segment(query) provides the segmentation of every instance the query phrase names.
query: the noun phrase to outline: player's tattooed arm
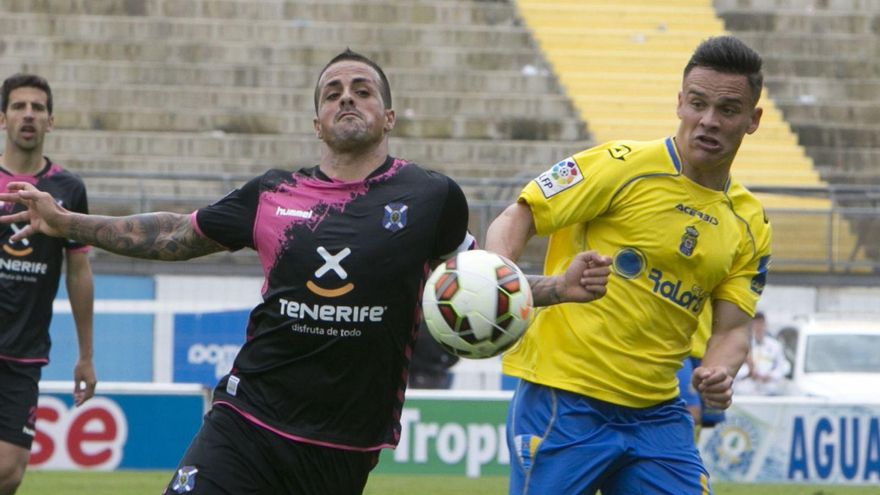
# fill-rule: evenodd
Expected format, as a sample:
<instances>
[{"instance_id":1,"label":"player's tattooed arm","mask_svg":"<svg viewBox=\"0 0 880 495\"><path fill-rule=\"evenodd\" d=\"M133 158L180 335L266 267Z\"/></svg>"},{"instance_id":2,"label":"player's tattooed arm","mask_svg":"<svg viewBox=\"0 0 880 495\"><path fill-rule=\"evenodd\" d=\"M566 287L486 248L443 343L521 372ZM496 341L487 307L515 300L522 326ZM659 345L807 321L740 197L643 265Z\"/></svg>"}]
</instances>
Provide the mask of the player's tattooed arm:
<instances>
[{"instance_id":1,"label":"player's tattooed arm","mask_svg":"<svg viewBox=\"0 0 880 495\"><path fill-rule=\"evenodd\" d=\"M547 306L557 304L563 302L559 294L554 278L537 275L527 275L526 277L529 282L535 306Z\"/></svg>"},{"instance_id":2,"label":"player's tattooed arm","mask_svg":"<svg viewBox=\"0 0 880 495\"><path fill-rule=\"evenodd\" d=\"M120 217L96 216L70 212L57 204L52 196L25 182L12 182L7 185L7 192L0 192L0 202L13 202L24 206L26 210L0 216L0 222L24 224L9 239L14 242L38 233L56 237L65 237L119 254L133 257L164 260L184 260L224 250L221 245L198 234L191 223L189 215L163 212Z\"/></svg>"},{"instance_id":3,"label":"player's tattooed arm","mask_svg":"<svg viewBox=\"0 0 880 495\"><path fill-rule=\"evenodd\" d=\"M528 276L535 306L545 306L568 302L591 302L604 296L610 273L611 259L592 251L586 251L578 254L574 257L566 271L562 274L550 277L540 276Z\"/></svg>"},{"instance_id":4,"label":"player's tattooed arm","mask_svg":"<svg viewBox=\"0 0 880 495\"><path fill-rule=\"evenodd\" d=\"M191 223L189 215L164 212L158 212L122 217L110 217L83 215L75 215L70 218L68 226L69 237L77 240L118 254L140 258L164 260L184 260L224 250L223 246L197 233Z\"/></svg>"}]
</instances>

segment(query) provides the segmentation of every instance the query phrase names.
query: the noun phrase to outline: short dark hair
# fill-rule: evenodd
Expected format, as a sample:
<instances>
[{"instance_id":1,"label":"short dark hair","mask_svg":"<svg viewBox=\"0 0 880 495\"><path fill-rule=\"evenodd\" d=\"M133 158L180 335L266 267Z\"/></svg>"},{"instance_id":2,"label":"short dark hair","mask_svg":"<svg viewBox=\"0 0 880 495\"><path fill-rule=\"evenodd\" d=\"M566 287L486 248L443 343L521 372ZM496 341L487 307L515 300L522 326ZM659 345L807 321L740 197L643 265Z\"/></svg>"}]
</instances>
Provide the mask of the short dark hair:
<instances>
[{"instance_id":1,"label":"short dark hair","mask_svg":"<svg viewBox=\"0 0 880 495\"><path fill-rule=\"evenodd\" d=\"M11 76L4 81L0 90L0 107L5 114L8 108L10 95L13 90L23 87L31 87L39 89L46 93L47 97L47 111L51 115L53 111L53 98L51 89L46 79L34 74L18 73Z\"/></svg>"},{"instance_id":2,"label":"short dark hair","mask_svg":"<svg viewBox=\"0 0 880 495\"><path fill-rule=\"evenodd\" d=\"M763 312L757 311L759 312L756 312L753 318L754 320L765 321L766 319L765 315Z\"/></svg>"},{"instance_id":3,"label":"short dark hair","mask_svg":"<svg viewBox=\"0 0 880 495\"><path fill-rule=\"evenodd\" d=\"M705 67L722 73L742 75L746 76L753 95L753 102L757 103L760 97L763 85L762 59L759 54L736 37L727 35L709 38L703 41L696 49L684 69L684 78L696 67Z\"/></svg>"},{"instance_id":4,"label":"short dark hair","mask_svg":"<svg viewBox=\"0 0 880 495\"><path fill-rule=\"evenodd\" d=\"M314 93L314 98L315 110L317 114L320 94L320 80L326 70L331 66L339 62L346 61L354 61L362 63L372 68L378 73L380 80L380 92L384 105L385 109L392 109L392 100L389 82L384 72L379 65L367 57L351 50L350 48L346 48L346 50L333 57L323 68L319 74Z\"/></svg>"}]
</instances>

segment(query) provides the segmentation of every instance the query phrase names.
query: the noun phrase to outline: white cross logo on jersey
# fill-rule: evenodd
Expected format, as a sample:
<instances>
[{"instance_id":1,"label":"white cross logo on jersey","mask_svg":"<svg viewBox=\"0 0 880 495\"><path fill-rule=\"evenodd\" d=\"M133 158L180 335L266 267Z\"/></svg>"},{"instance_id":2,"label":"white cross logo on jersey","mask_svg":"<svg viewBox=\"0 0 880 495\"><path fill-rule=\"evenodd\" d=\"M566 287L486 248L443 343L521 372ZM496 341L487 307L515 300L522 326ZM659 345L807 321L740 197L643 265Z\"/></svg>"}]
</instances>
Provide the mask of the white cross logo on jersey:
<instances>
[{"instance_id":1,"label":"white cross logo on jersey","mask_svg":"<svg viewBox=\"0 0 880 495\"><path fill-rule=\"evenodd\" d=\"M318 280L330 271L335 272L340 279L346 280L348 276L346 270L342 268L341 264L342 260L348 256L352 252L350 248L346 247L334 255L329 252L324 246L318 246L317 253L324 259L324 264L313 273ZM332 289L324 288L309 280L306 284L307 288L316 294L326 297L338 297L346 294L354 289L354 285L350 282L338 288Z\"/></svg>"},{"instance_id":2,"label":"white cross logo on jersey","mask_svg":"<svg viewBox=\"0 0 880 495\"><path fill-rule=\"evenodd\" d=\"M315 271L316 278L320 278L329 271L332 270L343 280L347 278L347 273L341 266L340 262L351 253L351 249L347 247L345 248L335 255L331 255L323 246L317 248L318 254L324 259L325 264Z\"/></svg>"},{"instance_id":3,"label":"white cross logo on jersey","mask_svg":"<svg viewBox=\"0 0 880 495\"><path fill-rule=\"evenodd\" d=\"M33 248L30 245L29 239L25 238L13 243L11 240L4 244L3 245L3 251L13 256L20 257L28 256L33 252ZM14 235L20 232L25 228L19 227L16 223L11 223L10 226ZM19 242L23 249L16 249L14 246Z\"/></svg>"},{"instance_id":4,"label":"white cross logo on jersey","mask_svg":"<svg viewBox=\"0 0 880 495\"><path fill-rule=\"evenodd\" d=\"M10 226L13 231L14 234L17 234L23 230L24 229L19 227L14 223L9 223ZM25 246L29 246L29 240L26 238L24 238L19 241L20 242ZM12 244L11 240L9 244Z\"/></svg>"}]
</instances>

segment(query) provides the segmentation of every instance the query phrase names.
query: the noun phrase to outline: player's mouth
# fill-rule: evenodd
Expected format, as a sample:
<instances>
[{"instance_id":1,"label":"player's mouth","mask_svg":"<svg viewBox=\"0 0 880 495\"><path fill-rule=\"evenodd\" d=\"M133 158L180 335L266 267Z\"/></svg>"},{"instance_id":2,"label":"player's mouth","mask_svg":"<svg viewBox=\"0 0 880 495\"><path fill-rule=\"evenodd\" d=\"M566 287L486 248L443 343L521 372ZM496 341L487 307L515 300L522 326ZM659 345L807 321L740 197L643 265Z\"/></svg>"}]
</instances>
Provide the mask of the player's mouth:
<instances>
[{"instance_id":1,"label":"player's mouth","mask_svg":"<svg viewBox=\"0 0 880 495\"><path fill-rule=\"evenodd\" d=\"M336 121L340 121L347 117L352 117L362 119L361 115L357 112L347 111L346 112L342 112L337 116Z\"/></svg>"},{"instance_id":2,"label":"player's mouth","mask_svg":"<svg viewBox=\"0 0 880 495\"><path fill-rule=\"evenodd\" d=\"M23 125L20 129L21 136L27 139L33 138L36 134L36 128L31 125Z\"/></svg>"},{"instance_id":3,"label":"player's mouth","mask_svg":"<svg viewBox=\"0 0 880 495\"><path fill-rule=\"evenodd\" d=\"M697 146L701 149L705 151L712 152L716 152L721 151L723 147L721 142L718 140L709 136L703 135L697 135L694 140Z\"/></svg>"}]
</instances>

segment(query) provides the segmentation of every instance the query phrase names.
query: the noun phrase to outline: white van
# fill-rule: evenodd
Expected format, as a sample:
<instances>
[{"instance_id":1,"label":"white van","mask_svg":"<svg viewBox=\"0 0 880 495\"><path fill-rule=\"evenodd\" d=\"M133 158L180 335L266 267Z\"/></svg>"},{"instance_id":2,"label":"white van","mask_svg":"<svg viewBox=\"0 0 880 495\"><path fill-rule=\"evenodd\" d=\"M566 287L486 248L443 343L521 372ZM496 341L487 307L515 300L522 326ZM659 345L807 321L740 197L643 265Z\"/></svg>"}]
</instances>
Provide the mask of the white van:
<instances>
[{"instance_id":1,"label":"white van","mask_svg":"<svg viewBox=\"0 0 880 495\"><path fill-rule=\"evenodd\" d=\"M836 315L817 315L809 319L800 329L798 334L792 378L792 390L795 394L855 401L880 399L880 320L876 317L860 317Z\"/></svg>"}]
</instances>

